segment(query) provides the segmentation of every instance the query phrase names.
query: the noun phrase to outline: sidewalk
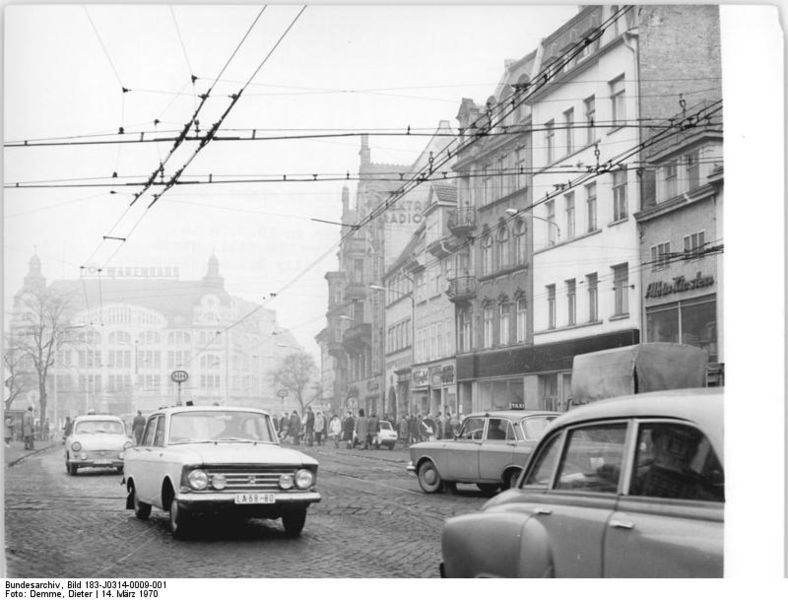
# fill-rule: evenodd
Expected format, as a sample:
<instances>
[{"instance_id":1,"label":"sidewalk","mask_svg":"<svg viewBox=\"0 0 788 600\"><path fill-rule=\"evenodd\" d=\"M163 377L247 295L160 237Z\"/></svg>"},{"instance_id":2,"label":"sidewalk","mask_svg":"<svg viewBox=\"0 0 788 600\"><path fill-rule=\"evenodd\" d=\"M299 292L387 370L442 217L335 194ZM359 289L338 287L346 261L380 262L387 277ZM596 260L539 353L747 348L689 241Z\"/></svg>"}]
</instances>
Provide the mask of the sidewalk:
<instances>
[{"instance_id":1,"label":"sidewalk","mask_svg":"<svg viewBox=\"0 0 788 600\"><path fill-rule=\"evenodd\" d=\"M48 441L35 441L35 450L25 450L23 441L12 441L8 447L3 446L4 455L3 461L6 466L11 466L25 457L42 451L58 445L63 445L59 441L53 440Z\"/></svg>"}]
</instances>

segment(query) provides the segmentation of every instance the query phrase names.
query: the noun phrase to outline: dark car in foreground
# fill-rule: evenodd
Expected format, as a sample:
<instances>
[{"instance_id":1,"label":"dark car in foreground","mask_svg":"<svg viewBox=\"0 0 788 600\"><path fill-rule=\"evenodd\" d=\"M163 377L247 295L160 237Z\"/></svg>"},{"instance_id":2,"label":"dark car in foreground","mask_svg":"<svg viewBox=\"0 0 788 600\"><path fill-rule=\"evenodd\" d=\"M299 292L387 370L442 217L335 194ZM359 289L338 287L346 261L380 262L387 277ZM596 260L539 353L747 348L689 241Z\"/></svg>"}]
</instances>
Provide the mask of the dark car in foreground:
<instances>
[{"instance_id":1,"label":"dark car in foreground","mask_svg":"<svg viewBox=\"0 0 788 600\"><path fill-rule=\"evenodd\" d=\"M664 391L596 402L569 412L554 421L536 448L518 485L488 501L480 512L448 519L443 529L441 575L447 577L722 577L723 568L724 467L723 462L723 393L718 389Z\"/></svg>"}]
</instances>

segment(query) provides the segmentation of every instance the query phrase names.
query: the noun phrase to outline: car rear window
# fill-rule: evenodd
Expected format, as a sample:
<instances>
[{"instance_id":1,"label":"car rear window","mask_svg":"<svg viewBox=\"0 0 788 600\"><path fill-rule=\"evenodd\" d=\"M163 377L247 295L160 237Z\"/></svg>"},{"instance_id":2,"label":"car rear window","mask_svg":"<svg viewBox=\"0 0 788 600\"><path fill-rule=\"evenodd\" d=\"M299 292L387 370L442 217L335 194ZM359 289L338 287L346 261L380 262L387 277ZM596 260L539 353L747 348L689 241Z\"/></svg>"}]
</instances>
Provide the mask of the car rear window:
<instances>
[{"instance_id":1,"label":"car rear window","mask_svg":"<svg viewBox=\"0 0 788 600\"><path fill-rule=\"evenodd\" d=\"M556 417L554 416L544 416L530 417L522 420L521 423L522 430L526 441L536 441L540 439L552 420Z\"/></svg>"},{"instance_id":2,"label":"car rear window","mask_svg":"<svg viewBox=\"0 0 788 600\"><path fill-rule=\"evenodd\" d=\"M78 422L74 429L74 434L118 434L123 435L125 432L123 422L111 420L104 421L93 420L87 421Z\"/></svg>"}]
</instances>

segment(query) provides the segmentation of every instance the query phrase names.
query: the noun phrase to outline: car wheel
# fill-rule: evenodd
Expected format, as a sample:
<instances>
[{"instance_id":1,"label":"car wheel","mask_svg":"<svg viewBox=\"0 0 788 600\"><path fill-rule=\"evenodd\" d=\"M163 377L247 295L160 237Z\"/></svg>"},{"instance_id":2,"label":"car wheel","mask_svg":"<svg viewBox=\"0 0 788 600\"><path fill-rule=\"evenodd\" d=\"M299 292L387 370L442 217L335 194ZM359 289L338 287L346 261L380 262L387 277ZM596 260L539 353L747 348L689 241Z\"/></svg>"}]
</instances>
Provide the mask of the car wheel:
<instances>
[{"instance_id":1,"label":"car wheel","mask_svg":"<svg viewBox=\"0 0 788 600\"><path fill-rule=\"evenodd\" d=\"M489 496L493 495L498 489L498 484L478 483L477 486L482 493Z\"/></svg>"},{"instance_id":2,"label":"car wheel","mask_svg":"<svg viewBox=\"0 0 788 600\"><path fill-rule=\"evenodd\" d=\"M188 513L182 510L174 497L170 503L169 518L170 530L173 537L177 539L182 539L188 531L189 522Z\"/></svg>"},{"instance_id":3,"label":"car wheel","mask_svg":"<svg viewBox=\"0 0 788 600\"><path fill-rule=\"evenodd\" d=\"M393 451L395 447L395 443L394 445L393 443L388 445L388 449L391 451Z\"/></svg>"},{"instance_id":4,"label":"car wheel","mask_svg":"<svg viewBox=\"0 0 788 600\"><path fill-rule=\"evenodd\" d=\"M137 495L136 490L132 484L130 487L130 493L132 494L133 506L134 513L136 517L141 520L147 520L151 513L151 505L140 501Z\"/></svg>"},{"instance_id":5,"label":"car wheel","mask_svg":"<svg viewBox=\"0 0 788 600\"><path fill-rule=\"evenodd\" d=\"M283 526L288 536L295 537L299 536L305 524L306 516L306 509L289 512L282 515L282 520Z\"/></svg>"},{"instance_id":6,"label":"car wheel","mask_svg":"<svg viewBox=\"0 0 788 600\"><path fill-rule=\"evenodd\" d=\"M515 488L518 480L522 472L518 469L513 469L508 475L508 477L506 481L508 490L509 489Z\"/></svg>"},{"instance_id":7,"label":"car wheel","mask_svg":"<svg viewBox=\"0 0 788 600\"><path fill-rule=\"evenodd\" d=\"M440 491L442 487L442 480L438 472L436 467L432 461L426 460L418 467L418 482L422 490L426 493L434 493Z\"/></svg>"}]
</instances>

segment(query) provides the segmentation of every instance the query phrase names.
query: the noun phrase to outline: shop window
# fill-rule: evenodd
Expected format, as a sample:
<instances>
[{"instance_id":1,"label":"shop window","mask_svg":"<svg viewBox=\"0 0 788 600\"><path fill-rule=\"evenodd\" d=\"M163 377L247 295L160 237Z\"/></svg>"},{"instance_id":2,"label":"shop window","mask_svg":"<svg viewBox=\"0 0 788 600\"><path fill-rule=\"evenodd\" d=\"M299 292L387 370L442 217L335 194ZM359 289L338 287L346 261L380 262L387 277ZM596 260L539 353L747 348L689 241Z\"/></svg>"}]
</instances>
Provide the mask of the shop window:
<instances>
[{"instance_id":1,"label":"shop window","mask_svg":"<svg viewBox=\"0 0 788 600\"><path fill-rule=\"evenodd\" d=\"M708 301L702 303L681 305L681 343L695 346L705 349L708 353L710 362L717 362L716 315L716 301Z\"/></svg>"}]
</instances>

